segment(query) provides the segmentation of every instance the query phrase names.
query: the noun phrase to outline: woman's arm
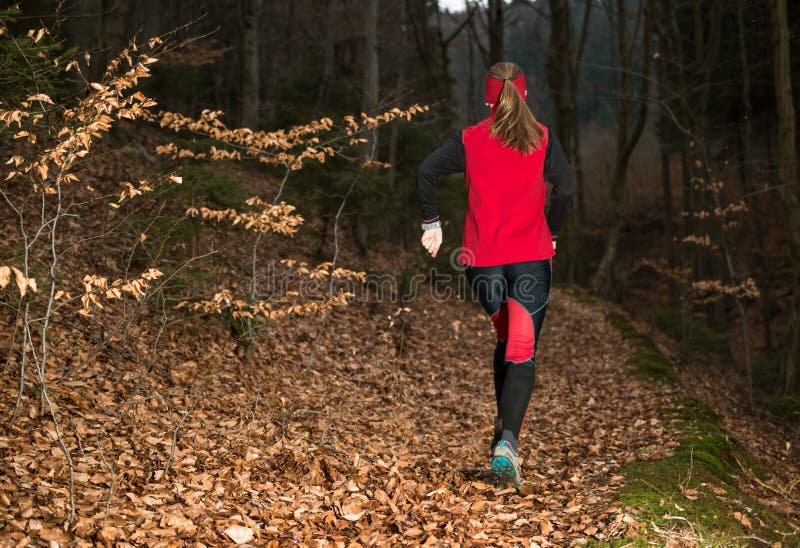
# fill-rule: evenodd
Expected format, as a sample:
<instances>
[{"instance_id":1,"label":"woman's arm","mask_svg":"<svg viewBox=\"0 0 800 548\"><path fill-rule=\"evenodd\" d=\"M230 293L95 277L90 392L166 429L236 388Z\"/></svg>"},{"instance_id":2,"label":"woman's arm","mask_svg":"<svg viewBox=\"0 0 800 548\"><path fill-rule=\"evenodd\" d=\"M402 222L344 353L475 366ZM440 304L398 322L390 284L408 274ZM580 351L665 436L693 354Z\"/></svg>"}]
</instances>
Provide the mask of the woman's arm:
<instances>
[{"instance_id":1,"label":"woman's arm","mask_svg":"<svg viewBox=\"0 0 800 548\"><path fill-rule=\"evenodd\" d=\"M440 220L437 203L437 186L439 179L444 176L465 171L465 151L461 137L461 131L458 131L449 139L431 154L416 168L416 189L422 215L423 229L436 228Z\"/></svg>"},{"instance_id":2,"label":"woman's arm","mask_svg":"<svg viewBox=\"0 0 800 548\"><path fill-rule=\"evenodd\" d=\"M550 198L550 203L547 221L554 243L567 217L572 204L575 191L575 185L563 149L555 135L548 129L548 138L544 168L544 179L553 185Z\"/></svg>"},{"instance_id":3,"label":"woman's arm","mask_svg":"<svg viewBox=\"0 0 800 548\"><path fill-rule=\"evenodd\" d=\"M418 166L416 184L417 194L421 209L423 234L421 239L422 245L435 258L442 243L442 233L437 204L436 188L440 177L447 175L464 171L466 159L465 151L461 137L461 132L459 131L432 153Z\"/></svg>"}]
</instances>

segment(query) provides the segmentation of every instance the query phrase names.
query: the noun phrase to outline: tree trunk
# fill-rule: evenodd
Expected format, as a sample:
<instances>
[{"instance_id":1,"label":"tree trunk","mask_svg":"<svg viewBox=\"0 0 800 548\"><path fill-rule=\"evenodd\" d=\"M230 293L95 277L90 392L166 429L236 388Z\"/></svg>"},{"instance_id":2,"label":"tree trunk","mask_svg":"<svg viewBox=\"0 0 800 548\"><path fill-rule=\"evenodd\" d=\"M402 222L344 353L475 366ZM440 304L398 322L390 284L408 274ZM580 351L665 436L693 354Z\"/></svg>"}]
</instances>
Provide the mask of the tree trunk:
<instances>
[{"instance_id":1,"label":"tree trunk","mask_svg":"<svg viewBox=\"0 0 800 548\"><path fill-rule=\"evenodd\" d=\"M389 143L389 157L388 162L390 165L388 173L388 185L389 191L388 196L390 200L394 200L394 194L396 190L396 164L398 160L397 154L400 129L400 124L396 123L391 125ZM395 102L401 97L406 83L405 75L406 69L404 61L406 57L402 57L399 62L397 80L395 90ZM400 47L401 51L405 51L407 46L406 27L406 17L405 2L400 2L400 14L401 38Z\"/></svg>"},{"instance_id":2,"label":"tree trunk","mask_svg":"<svg viewBox=\"0 0 800 548\"><path fill-rule=\"evenodd\" d=\"M86 0L82 2L71 2L66 4L65 11L64 28L70 39L70 43L76 45L82 50L95 52L103 48L103 22L102 15L104 10L102 0ZM81 58L81 70L91 82L98 81L104 70L103 59L97 54L87 67Z\"/></svg>"},{"instance_id":3,"label":"tree trunk","mask_svg":"<svg viewBox=\"0 0 800 548\"><path fill-rule=\"evenodd\" d=\"M379 103L379 64L377 44L378 9L378 0L368 0L365 15L365 60L361 111L370 115L374 115ZM366 256L368 248L368 226L363 211L358 211L353 229L354 239L361 255ZM373 129L366 137L367 141L364 145L362 157L375 159L378 141L378 134L377 129Z\"/></svg>"},{"instance_id":4,"label":"tree trunk","mask_svg":"<svg viewBox=\"0 0 800 548\"><path fill-rule=\"evenodd\" d=\"M371 113L378 107L378 70L377 29L378 7L378 0L367 0L365 19L365 64L363 86L362 104L361 108L362 112Z\"/></svg>"},{"instance_id":5,"label":"tree trunk","mask_svg":"<svg viewBox=\"0 0 800 548\"><path fill-rule=\"evenodd\" d=\"M629 109L631 105L630 94L630 62L627 35L625 0L617 0L616 8L617 16L617 31L618 59L620 72L618 94L619 98L619 111L617 125L616 161L612 186L612 205L613 223L602 259L592 280L592 288L597 292L603 289L612 278L621 235L624 224L622 213L627 186L627 173L630 158L643 132L648 110L649 79L653 0L646 0L644 31L642 53L642 70L643 78L637 122L630 135L628 135Z\"/></svg>"},{"instance_id":6,"label":"tree trunk","mask_svg":"<svg viewBox=\"0 0 800 548\"><path fill-rule=\"evenodd\" d=\"M103 13L101 16L103 20L102 30L105 49L103 53L104 57L102 69L104 71L107 65L127 44L132 36L129 30L129 22L131 18L132 3L124 2L117 2L110 0L103 1Z\"/></svg>"},{"instance_id":7,"label":"tree trunk","mask_svg":"<svg viewBox=\"0 0 800 548\"><path fill-rule=\"evenodd\" d=\"M562 254L567 260L566 270L568 282L574 282L576 263L579 259L579 248L580 240L576 224L584 226L586 219L586 211L583 193L583 173L580 156L579 122L578 115L578 85L582 58L588 32L589 17L591 12L591 0L586 1L577 51L573 46L571 9L569 0L549 0L551 23L547 55L546 72L552 100L555 108L556 132L564 149L565 155L575 174L576 184L576 210L569 216L562 240Z\"/></svg>"},{"instance_id":8,"label":"tree trunk","mask_svg":"<svg viewBox=\"0 0 800 548\"><path fill-rule=\"evenodd\" d=\"M503 6L504 0L488 0L487 13L489 41L489 64L490 66L498 62L503 61L504 53L504 23Z\"/></svg>"},{"instance_id":9,"label":"tree trunk","mask_svg":"<svg viewBox=\"0 0 800 548\"><path fill-rule=\"evenodd\" d=\"M787 0L772 0L771 5L773 27L774 53L774 77L779 143L778 190L785 211L792 277L789 329L785 359L783 363L782 380L784 393L791 393L797 384L798 354L800 346L800 204L798 204L796 170L796 120L793 102L791 76L791 58Z\"/></svg>"},{"instance_id":10,"label":"tree trunk","mask_svg":"<svg viewBox=\"0 0 800 548\"><path fill-rule=\"evenodd\" d=\"M749 194L752 171L749 166L752 129L752 112L750 96L750 71L748 59L744 20L745 0L737 0L737 22L742 83L741 94L741 111L739 169L742 193L745 197ZM762 220L761 195L756 193L753 197L752 209L759 255L759 263L761 271L761 279L759 285L761 296L762 320L766 353L769 360L773 352L773 342L772 338L769 281L769 265L764 238L764 226Z\"/></svg>"},{"instance_id":11,"label":"tree trunk","mask_svg":"<svg viewBox=\"0 0 800 548\"><path fill-rule=\"evenodd\" d=\"M674 271L676 263L674 240L675 231L674 227L672 201L670 153L666 123L663 119L664 115L662 113L662 119L659 124L660 155L665 234L664 234L667 263L670 272ZM671 307L674 307L677 303L677 290L675 280L670 276L668 279L668 296Z\"/></svg>"},{"instance_id":12,"label":"tree trunk","mask_svg":"<svg viewBox=\"0 0 800 548\"><path fill-rule=\"evenodd\" d=\"M682 34L676 18L676 10L672 0L664 0L661 11L662 33L665 38L668 58L665 62L672 68L671 75L675 89L671 89L676 100L672 101L671 107L676 117L676 122L680 129L688 127L691 118L688 108L687 78ZM694 234L697 226L694 214L696 209L694 185L692 181L693 175L693 155L688 136L685 131L677 131L675 135L681 163L682 191L682 208L685 213L682 230L684 234ZM689 263L695 272L699 261L699 249L695 246L691 246L688 251L689 255Z\"/></svg>"},{"instance_id":13,"label":"tree trunk","mask_svg":"<svg viewBox=\"0 0 800 548\"><path fill-rule=\"evenodd\" d=\"M671 171L670 122L666 107L669 102L668 83L670 79L670 72L665 59L660 58L657 64L657 74L659 85L659 97L662 107L659 112L658 131L661 169L663 205L664 210L665 246L668 267L670 271L674 271L676 264L674 237L675 233L673 215L672 198ZM678 300L675 280L670 276L668 280L668 294L670 307L675 308ZM665 38L663 34L659 34L659 49L666 50Z\"/></svg>"},{"instance_id":14,"label":"tree trunk","mask_svg":"<svg viewBox=\"0 0 800 548\"><path fill-rule=\"evenodd\" d=\"M336 60L335 54L338 25L338 0L328 0L325 44L324 48L324 58L323 73L314 107L314 116L318 116L320 113L328 92L329 87L334 75Z\"/></svg>"},{"instance_id":15,"label":"tree trunk","mask_svg":"<svg viewBox=\"0 0 800 548\"><path fill-rule=\"evenodd\" d=\"M570 68L569 75L570 91L569 96L570 104L568 109L570 120L572 140L570 157L575 175L576 187L576 199L577 219L580 225L586 225L587 215L584 188L584 175L582 166L579 115L578 92L583 55L587 38L591 12L592 0L586 0L582 23L582 27L577 50L570 60Z\"/></svg>"},{"instance_id":16,"label":"tree trunk","mask_svg":"<svg viewBox=\"0 0 800 548\"><path fill-rule=\"evenodd\" d=\"M433 96L442 96L441 85L439 78L439 73L437 66L436 52L433 51L432 43L428 27L428 21L427 0L405 0L410 22L412 26L413 34L416 48L419 59L424 69L426 88L434 91Z\"/></svg>"},{"instance_id":17,"label":"tree trunk","mask_svg":"<svg viewBox=\"0 0 800 548\"><path fill-rule=\"evenodd\" d=\"M475 99L475 91L477 87L475 76L475 47L474 40L467 39L468 59L468 85L466 90L467 124L470 125L476 123L478 118ZM465 14L469 14L472 8L470 0L465 0Z\"/></svg>"},{"instance_id":18,"label":"tree trunk","mask_svg":"<svg viewBox=\"0 0 800 548\"><path fill-rule=\"evenodd\" d=\"M584 9L580 36L576 49L572 39L572 20L570 2L566 0L550 0L550 38L547 49L547 78L555 111L559 139L564 149L564 153L575 172L577 217L580 224L586 223L586 206L583 194L583 169L580 156L580 130L578 116L578 89L580 78L580 70L588 33L592 2L587 0Z\"/></svg>"},{"instance_id":19,"label":"tree trunk","mask_svg":"<svg viewBox=\"0 0 800 548\"><path fill-rule=\"evenodd\" d=\"M574 51L572 40L572 22L570 2L566 0L550 0L550 37L547 49L547 79L550 89L550 95L555 109L556 131L564 149L564 153L575 174L576 184L576 211L571 212L566 225L562 242L563 254L567 260L566 277L568 282L574 282L576 265L578 261L580 240L575 221L576 216L580 224L584 224L586 219L583 195L583 172L580 161L580 145L578 121L578 82L580 71L580 65L587 34L591 1L587 0L578 48Z\"/></svg>"},{"instance_id":20,"label":"tree trunk","mask_svg":"<svg viewBox=\"0 0 800 548\"><path fill-rule=\"evenodd\" d=\"M712 80L713 72L718 63L722 29L722 16L724 12L723 0L711 0L710 12L701 14L701 2L695 2L695 15L700 14L700 22L695 29L695 55L697 86L699 96L693 103L698 120L701 143L704 150L708 150L711 132L709 103L712 96L713 85ZM702 264L703 271L699 274L700 278L720 279L723 271L722 258L719 253L709 249L704 252L705 260ZM726 331L727 317L724 299L716 299L711 306L711 314L716 325ZM705 211L714 211L716 199L713 195L713 191L706 187L702 194ZM719 230L717 219L709 215L701 225L705 234L710 235ZM707 173L709 166L703 166ZM708 20L708 29L704 26Z\"/></svg>"},{"instance_id":21,"label":"tree trunk","mask_svg":"<svg viewBox=\"0 0 800 548\"><path fill-rule=\"evenodd\" d=\"M241 127L252 127L257 123L260 99L260 83L258 35L259 31L259 18L263 4L263 0L243 0L242 10L241 63L241 84L240 114L239 121Z\"/></svg>"},{"instance_id":22,"label":"tree trunk","mask_svg":"<svg viewBox=\"0 0 800 548\"><path fill-rule=\"evenodd\" d=\"M569 82L568 65L571 61L571 27L570 8L568 0L550 0L551 27L547 53L546 72L551 96L554 106L557 135L565 150L565 154L569 160L572 155L572 149L571 118L569 112Z\"/></svg>"}]
</instances>

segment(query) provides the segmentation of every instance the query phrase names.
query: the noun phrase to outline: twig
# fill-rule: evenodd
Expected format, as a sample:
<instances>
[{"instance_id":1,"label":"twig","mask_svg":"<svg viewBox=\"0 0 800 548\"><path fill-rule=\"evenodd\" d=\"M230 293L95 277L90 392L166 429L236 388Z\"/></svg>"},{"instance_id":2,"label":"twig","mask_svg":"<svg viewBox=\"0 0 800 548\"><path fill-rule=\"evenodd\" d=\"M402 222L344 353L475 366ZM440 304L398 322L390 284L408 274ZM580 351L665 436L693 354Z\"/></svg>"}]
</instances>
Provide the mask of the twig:
<instances>
[{"instance_id":1,"label":"twig","mask_svg":"<svg viewBox=\"0 0 800 548\"><path fill-rule=\"evenodd\" d=\"M338 226L340 218L348 198L349 197L364 171L363 165L356 176L355 176L342 200L335 216L333 229L334 235L334 255L332 260L331 271L335 270L339 252ZM311 369L314 364L316 353L330 313L330 307L326 307L314 342L309 357L309 361L306 368ZM334 280L332 276L329 287L329 291L332 295ZM375 138L373 141L373 150L370 158L374 157L374 145L378 142Z\"/></svg>"},{"instance_id":2,"label":"twig","mask_svg":"<svg viewBox=\"0 0 800 548\"><path fill-rule=\"evenodd\" d=\"M252 246L251 259L251 276L250 285L249 304L254 305L257 299L258 267L258 248L265 233L259 232ZM247 337L247 346L245 351L244 364L245 371L247 371L250 361L255 343L256 336L253 318L248 316L245 320L246 333L242 335ZM279 188L272 202L273 206L277 204L285 187L287 181L291 170L290 166L284 161L285 172L280 184Z\"/></svg>"},{"instance_id":3,"label":"twig","mask_svg":"<svg viewBox=\"0 0 800 548\"><path fill-rule=\"evenodd\" d=\"M333 230L334 236L334 254L331 266L331 271L335 270L338 259L339 253L338 224L340 219L348 198L352 192L363 173L365 168L363 162L359 171L351 183L346 193L343 197L335 217ZM311 369L314 363L317 350L330 313L330 307L326 307L311 351L309 357L309 361L306 368ZM377 138L373 138L369 156L366 161L370 161L375 158L377 147ZM329 285L329 294L332 295L334 287L334 279L332 275Z\"/></svg>"},{"instance_id":4,"label":"twig","mask_svg":"<svg viewBox=\"0 0 800 548\"><path fill-rule=\"evenodd\" d=\"M110 511L110 507L111 501L114 495L115 481L115 471L112 465L107 462L104 456L100 439L98 438L98 448L101 460L103 464L107 469L111 475L111 482L109 495L106 501L104 518L101 530L106 528Z\"/></svg>"},{"instance_id":5,"label":"twig","mask_svg":"<svg viewBox=\"0 0 800 548\"><path fill-rule=\"evenodd\" d=\"M690 461L688 470L688 474L687 478L685 482L686 487L688 488L690 483L693 469L693 456L694 444L692 444L690 448Z\"/></svg>"},{"instance_id":6,"label":"twig","mask_svg":"<svg viewBox=\"0 0 800 548\"><path fill-rule=\"evenodd\" d=\"M27 354L28 332L25 326L28 325L29 309L29 299L27 295L23 299L25 303L24 311L22 316L23 322L23 336L20 366L18 391L13 411L9 421L10 424L14 422L18 415L24 390L24 379L26 371L27 359ZM26 258L27 256L27 249L26 251Z\"/></svg>"},{"instance_id":7,"label":"twig","mask_svg":"<svg viewBox=\"0 0 800 548\"><path fill-rule=\"evenodd\" d=\"M290 173L291 169L289 165L284 161L285 172L278 190L274 199L273 200L273 205L277 204L278 200L279 200L284 189Z\"/></svg>"},{"instance_id":8,"label":"twig","mask_svg":"<svg viewBox=\"0 0 800 548\"><path fill-rule=\"evenodd\" d=\"M67 461L69 476L69 488L70 510L69 522L74 521L76 512L74 492L74 464L69 451L64 441L56 415L51 401L48 394L46 384L41 384L41 396L53 421L56 440ZM33 355L33 361L37 366L39 376L43 379L43 367L36 355L35 347L31 346L31 352ZM30 327L27 323L24 328L30 340Z\"/></svg>"},{"instance_id":9,"label":"twig","mask_svg":"<svg viewBox=\"0 0 800 548\"><path fill-rule=\"evenodd\" d=\"M105 339L95 345L80 364L66 372L62 378L68 378L69 375L81 370L89 364L104 348L110 344L114 335L122 328L125 333L137 315L131 314L127 322L119 322L114 327L107 335ZM161 279L161 283L153 287L149 294L154 294L159 291L180 272L194 262L212 255L217 254L215 249L210 252L190 258L169 275ZM142 309L145 303L145 299L141 299L133 312L137 312Z\"/></svg>"},{"instance_id":10,"label":"twig","mask_svg":"<svg viewBox=\"0 0 800 548\"><path fill-rule=\"evenodd\" d=\"M184 412L183 416L176 426L173 428L172 435L172 441L170 449L170 453L164 469L165 478L173 462L175 449L176 447L178 434L181 427L185 421L197 405L197 399L195 402L189 409Z\"/></svg>"},{"instance_id":11,"label":"twig","mask_svg":"<svg viewBox=\"0 0 800 548\"><path fill-rule=\"evenodd\" d=\"M260 391L256 391L256 397L248 424L246 432L246 444L245 453L249 447L251 438L251 434L252 426L256 416L257 412L258 405L260 397Z\"/></svg>"},{"instance_id":12,"label":"twig","mask_svg":"<svg viewBox=\"0 0 800 548\"><path fill-rule=\"evenodd\" d=\"M15 345L18 329L18 322L20 314L20 308L15 308L16 315L13 321L13 328L10 342L9 343L6 361L1 372L0 373L4 374L10 364L12 356L14 355L14 343Z\"/></svg>"},{"instance_id":13,"label":"twig","mask_svg":"<svg viewBox=\"0 0 800 548\"><path fill-rule=\"evenodd\" d=\"M742 471L746 473L749 478L764 488L769 490L777 494L786 499L786 501L796 505L800 504L800 499L793 498L790 494L791 491L794 487L794 483L789 490L780 489L772 486L763 481L754 474L751 469L745 467L735 454L734 458Z\"/></svg>"}]
</instances>

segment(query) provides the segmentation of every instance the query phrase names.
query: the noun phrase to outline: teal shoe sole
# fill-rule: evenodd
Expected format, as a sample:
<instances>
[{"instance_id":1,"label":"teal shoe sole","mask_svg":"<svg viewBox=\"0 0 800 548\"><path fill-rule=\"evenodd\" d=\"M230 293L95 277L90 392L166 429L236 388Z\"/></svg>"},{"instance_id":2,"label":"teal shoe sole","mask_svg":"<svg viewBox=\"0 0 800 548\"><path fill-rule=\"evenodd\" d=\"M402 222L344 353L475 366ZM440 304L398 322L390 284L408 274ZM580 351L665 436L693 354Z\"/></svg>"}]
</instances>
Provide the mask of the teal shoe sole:
<instances>
[{"instance_id":1,"label":"teal shoe sole","mask_svg":"<svg viewBox=\"0 0 800 548\"><path fill-rule=\"evenodd\" d=\"M491 464L492 470L500 486L504 486L511 484L515 487L517 487L517 479L512 462L506 457L499 456L493 458Z\"/></svg>"}]
</instances>

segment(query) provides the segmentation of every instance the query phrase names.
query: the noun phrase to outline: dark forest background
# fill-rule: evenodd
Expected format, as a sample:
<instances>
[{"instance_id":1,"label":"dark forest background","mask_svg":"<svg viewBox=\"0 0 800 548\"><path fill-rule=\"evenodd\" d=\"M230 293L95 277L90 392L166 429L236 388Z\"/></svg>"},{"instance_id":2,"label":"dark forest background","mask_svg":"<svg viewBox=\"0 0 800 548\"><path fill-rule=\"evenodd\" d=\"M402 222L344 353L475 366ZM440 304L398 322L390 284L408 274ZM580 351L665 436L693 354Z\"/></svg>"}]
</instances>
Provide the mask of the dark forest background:
<instances>
[{"instance_id":1,"label":"dark forest background","mask_svg":"<svg viewBox=\"0 0 800 548\"><path fill-rule=\"evenodd\" d=\"M421 253L414 183L414 167L455 129L484 118L483 80L488 66L501 59L516 62L525 70L532 112L559 135L574 171L579 188L569 225L559 247L555 273L558 283L581 285L626 307L632 314L671 335L682 352L702 352L712 362L746 376L755 397L778 413L797 403L800 351L800 232L796 160L796 84L800 68L800 3L792 1L697 0L563 0L465 1L461 10L447 11L431 0L222 0L216 1L28 0L3 17L17 37L43 25L54 32L47 48L61 56L76 55L88 82L100 80L107 64L134 37L168 36L176 45L159 60L142 89L164 108L196 117L205 109L222 109L229 124L271 131L325 116L334 118L419 103L432 108L412 123L377 130L375 159L392 164L387 170L367 174L354 188L342 216L336 214L357 167L339 156L324 166L311 166L289 179L285 195L311 220L311 237L303 243L311 257L322 259L331 255L331 232L336 221L368 268L377 268L381 257L402 255L406 275L428 264ZM443 180L439 196L445 222L445 251L435 264L440 271L449 269L449 252L459 243L465 202L461 178ZM185 168L200 190L223 205L234 205L244 197L230 169L196 162ZM31 87L10 40L2 40L2 99L5 105L24 98ZM109 142L128 149L133 162L153 163L153 152L132 136L153 130L134 123L113 130ZM43 87L57 100L81 95L81 82L50 79L41 71ZM280 178L279 171L253 164L247 168Z\"/></svg>"}]
</instances>

